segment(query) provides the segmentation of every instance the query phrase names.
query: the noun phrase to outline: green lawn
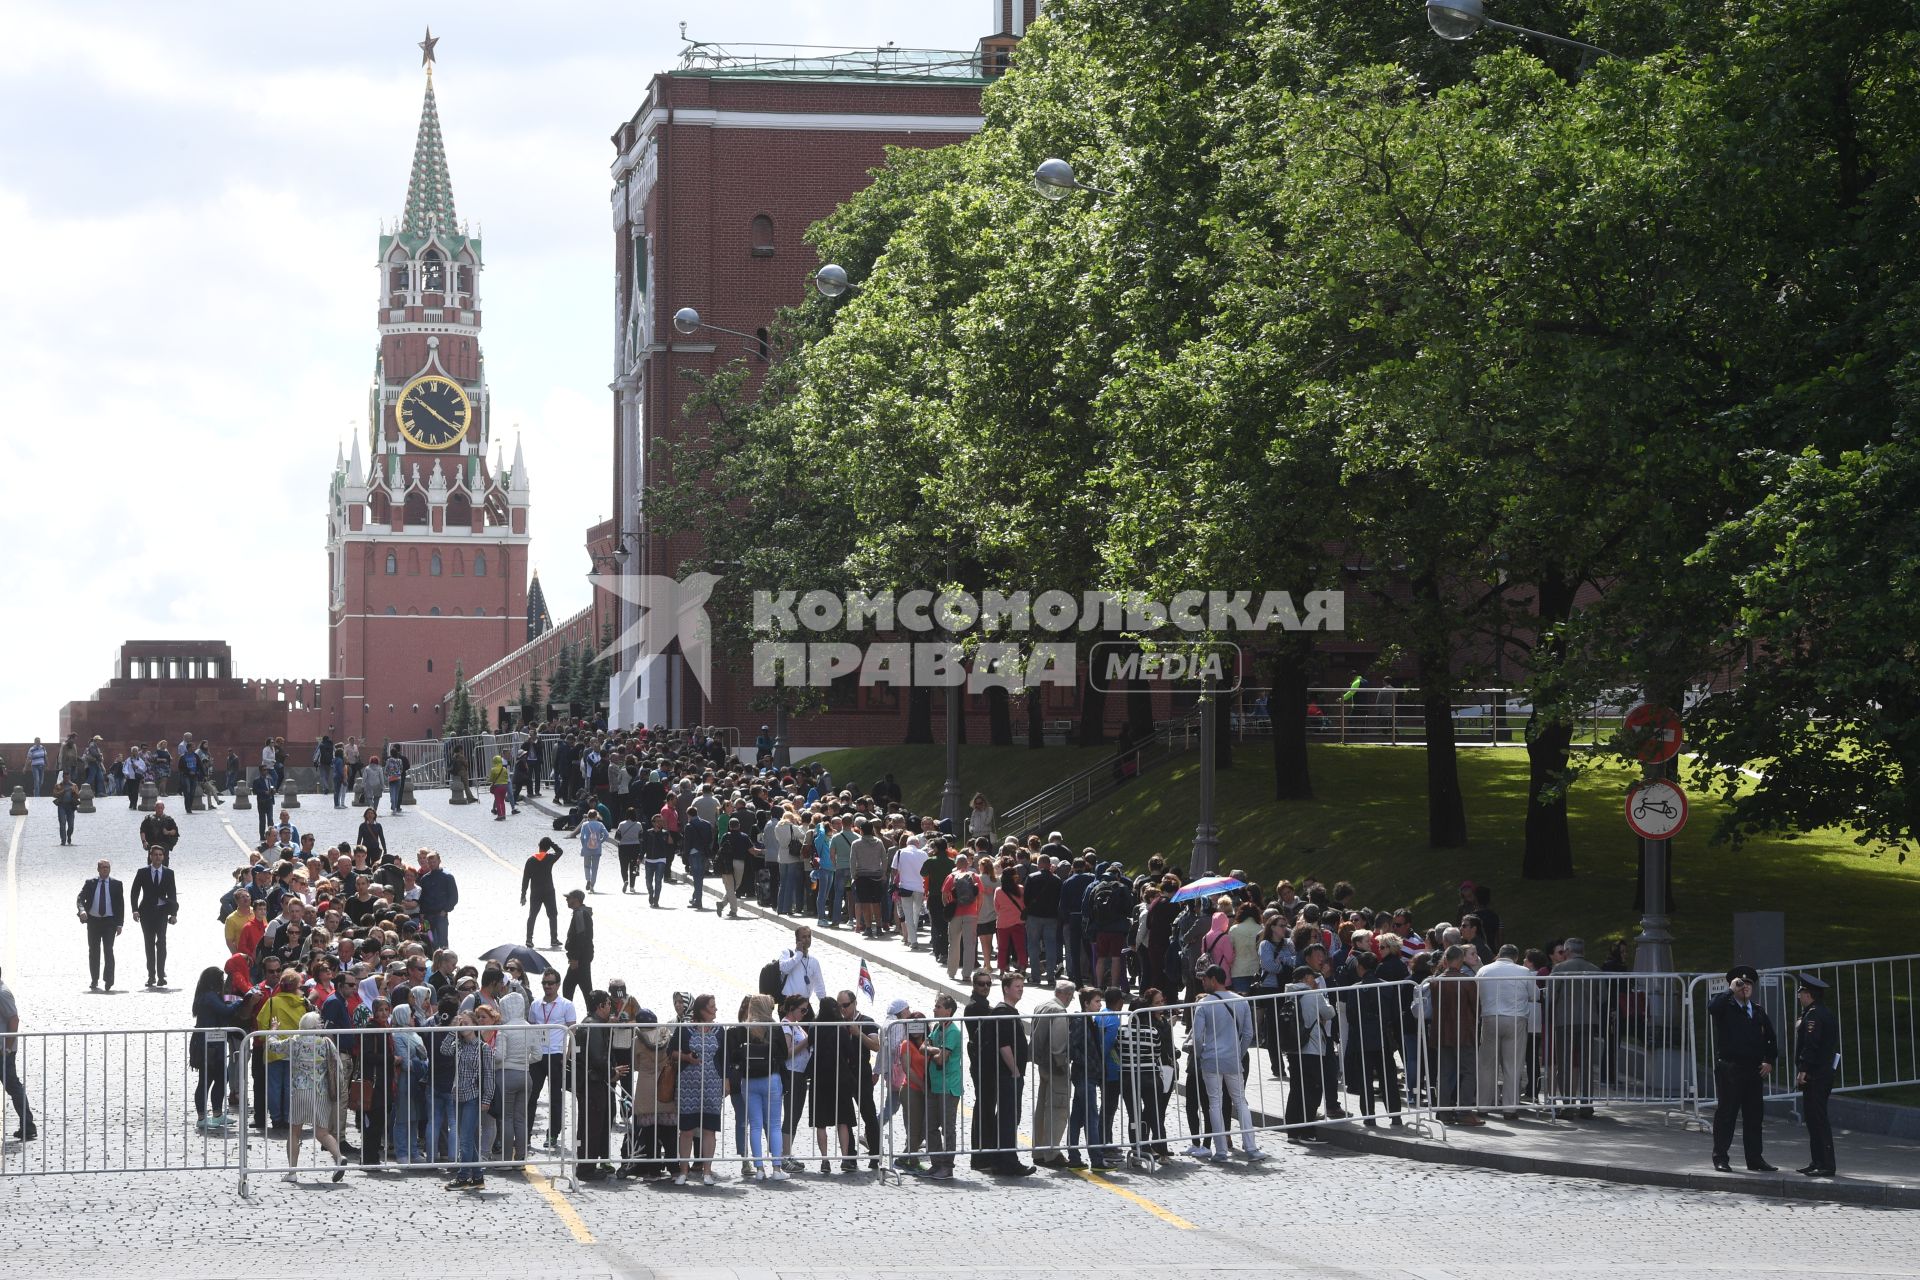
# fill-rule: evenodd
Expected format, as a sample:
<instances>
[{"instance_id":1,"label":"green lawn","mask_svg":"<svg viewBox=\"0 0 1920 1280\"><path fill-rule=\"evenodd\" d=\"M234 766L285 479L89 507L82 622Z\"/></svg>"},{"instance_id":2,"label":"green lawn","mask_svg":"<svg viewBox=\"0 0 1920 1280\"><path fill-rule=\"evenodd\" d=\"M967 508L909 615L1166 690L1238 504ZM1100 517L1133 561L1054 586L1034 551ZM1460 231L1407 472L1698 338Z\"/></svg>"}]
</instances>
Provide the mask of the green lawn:
<instances>
[{"instance_id":1,"label":"green lawn","mask_svg":"<svg viewBox=\"0 0 1920 1280\"><path fill-rule=\"evenodd\" d=\"M1050 746L1035 751L1024 746L1004 747L962 745L960 774L963 805L977 792L984 793L996 811L1004 811L1080 771L1110 759L1113 747ZM811 757L806 763L826 763L838 784L866 789L890 770L902 787L905 805L918 812L938 814L945 778L945 745L917 745L846 749Z\"/></svg>"},{"instance_id":2,"label":"green lawn","mask_svg":"<svg viewBox=\"0 0 1920 1280\"><path fill-rule=\"evenodd\" d=\"M1424 758L1418 748L1316 746L1310 750L1317 799L1284 805L1273 803L1270 748L1242 745L1218 783L1223 868L1243 868L1268 885L1282 876L1351 880L1364 904L1377 907L1413 906L1419 919L1452 913L1460 879L1491 884L1510 940L1526 946L1572 932L1586 936L1596 960L1610 936L1632 936L1639 916L1632 908L1636 846L1621 814L1626 786L1636 773L1621 765L1597 768L1578 781L1570 798L1577 879L1532 883L1519 879L1527 761L1522 750L1471 749L1460 752L1472 844L1461 850L1432 851L1425 844ZM1910 931L1899 922L1920 917L1920 859L1872 858L1839 832L1751 841L1738 851L1708 842L1722 809L1698 782L1686 783L1693 804L1689 826L1674 843L1676 959L1683 969L1710 969L1725 963L1732 943L1732 913L1743 910L1786 910L1788 959L1795 964L1911 951ZM1185 867L1197 811L1197 761L1190 757L1156 771L1066 823L1069 844L1094 846L1134 866L1156 851ZM970 747L963 759L964 790L984 789L1000 810L1103 756L1098 750ZM836 775L866 786L887 767L894 770L912 802L937 806L943 767L939 746L835 752Z\"/></svg>"}]
</instances>

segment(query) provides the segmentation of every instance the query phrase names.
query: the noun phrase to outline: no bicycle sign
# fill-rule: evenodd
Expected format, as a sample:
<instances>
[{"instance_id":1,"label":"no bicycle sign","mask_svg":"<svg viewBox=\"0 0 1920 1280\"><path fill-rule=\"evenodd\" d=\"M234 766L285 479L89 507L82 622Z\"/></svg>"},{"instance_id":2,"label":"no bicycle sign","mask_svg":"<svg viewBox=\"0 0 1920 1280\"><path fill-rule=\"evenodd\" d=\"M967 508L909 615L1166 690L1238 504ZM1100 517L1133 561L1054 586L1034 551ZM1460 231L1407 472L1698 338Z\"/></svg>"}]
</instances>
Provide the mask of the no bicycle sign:
<instances>
[{"instance_id":1,"label":"no bicycle sign","mask_svg":"<svg viewBox=\"0 0 1920 1280\"><path fill-rule=\"evenodd\" d=\"M1651 840L1668 840L1683 828L1688 818L1688 802L1685 793L1674 783L1664 780L1648 780L1637 784L1629 790L1625 807L1627 823L1636 834Z\"/></svg>"}]
</instances>

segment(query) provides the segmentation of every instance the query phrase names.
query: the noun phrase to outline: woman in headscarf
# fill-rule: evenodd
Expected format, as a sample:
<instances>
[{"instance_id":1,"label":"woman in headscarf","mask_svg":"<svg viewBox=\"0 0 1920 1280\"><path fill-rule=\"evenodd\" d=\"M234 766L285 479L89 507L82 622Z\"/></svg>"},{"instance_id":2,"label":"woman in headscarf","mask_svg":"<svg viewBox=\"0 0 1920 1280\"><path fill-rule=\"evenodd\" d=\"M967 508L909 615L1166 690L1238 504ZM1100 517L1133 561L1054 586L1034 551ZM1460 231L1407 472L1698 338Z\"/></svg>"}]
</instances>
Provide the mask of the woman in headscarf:
<instances>
[{"instance_id":1,"label":"woman in headscarf","mask_svg":"<svg viewBox=\"0 0 1920 1280\"><path fill-rule=\"evenodd\" d=\"M509 991L500 998L501 1029L494 1038L494 1051L502 1098L502 1153L505 1160L526 1160L529 1146L529 1075L532 1061L541 1055L544 1036L532 1029L526 1018L528 996L516 991Z\"/></svg>"},{"instance_id":2,"label":"woman in headscarf","mask_svg":"<svg viewBox=\"0 0 1920 1280\"><path fill-rule=\"evenodd\" d=\"M402 1000L392 1008L394 1075L391 1129L395 1163L414 1163L424 1158L424 1142L427 1111L428 1065L425 1048L419 1035L412 1029L417 1023L414 1006Z\"/></svg>"},{"instance_id":3,"label":"woman in headscarf","mask_svg":"<svg viewBox=\"0 0 1920 1280\"><path fill-rule=\"evenodd\" d=\"M300 1019L298 1033L291 1037L288 1048L290 1080L287 1147L289 1168L283 1175L283 1181L296 1182L303 1126L313 1127L316 1144L333 1155L336 1163L332 1181L339 1182L344 1178L345 1160L334 1132L342 1091L343 1072L341 1059L331 1035L319 1034L322 1022L318 1013L309 1012Z\"/></svg>"}]
</instances>

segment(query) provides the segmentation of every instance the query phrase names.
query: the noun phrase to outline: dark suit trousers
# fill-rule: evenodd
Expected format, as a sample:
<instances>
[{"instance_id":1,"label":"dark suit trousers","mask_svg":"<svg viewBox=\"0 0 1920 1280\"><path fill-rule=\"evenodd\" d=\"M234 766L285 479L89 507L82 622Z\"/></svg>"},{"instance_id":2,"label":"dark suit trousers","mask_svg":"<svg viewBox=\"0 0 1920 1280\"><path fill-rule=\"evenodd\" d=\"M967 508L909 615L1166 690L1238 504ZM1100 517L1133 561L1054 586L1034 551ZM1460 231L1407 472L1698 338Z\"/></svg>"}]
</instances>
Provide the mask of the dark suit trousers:
<instances>
[{"instance_id":1,"label":"dark suit trousers","mask_svg":"<svg viewBox=\"0 0 1920 1280\"><path fill-rule=\"evenodd\" d=\"M1802 1087L1803 1113L1810 1144L1810 1163L1817 1169L1832 1171L1836 1168L1832 1131L1828 1110L1831 1082L1816 1084L1810 1082Z\"/></svg>"},{"instance_id":2,"label":"dark suit trousers","mask_svg":"<svg viewBox=\"0 0 1920 1280\"><path fill-rule=\"evenodd\" d=\"M593 990L591 972L591 958L577 961L570 959L563 979L562 996L570 1001L577 989L588 994Z\"/></svg>"},{"instance_id":3,"label":"dark suit trousers","mask_svg":"<svg viewBox=\"0 0 1920 1280\"><path fill-rule=\"evenodd\" d=\"M164 976L167 956L166 935L168 924L165 916L149 916L142 914L139 921L142 932L148 981L154 981Z\"/></svg>"},{"instance_id":4,"label":"dark suit trousers","mask_svg":"<svg viewBox=\"0 0 1920 1280\"><path fill-rule=\"evenodd\" d=\"M1751 1165L1762 1160L1763 1087L1757 1065L1720 1062L1716 1064L1716 1105L1713 1123L1713 1152L1715 1159L1728 1159L1736 1117L1740 1121L1746 1161Z\"/></svg>"},{"instance_id":5,"label":"dark suit trousers","mask_svg":"<svg viewBox=\"0 0 1920 1280\"><path fill-rule=\"evenodd\" d=\"M109 917L95 917L89 916L87 920L88 950L90 981L97 982L103 981L110 988L114 983L115 970L114 948L115 940L115 921Z\"/></svg>"}]
</instances>

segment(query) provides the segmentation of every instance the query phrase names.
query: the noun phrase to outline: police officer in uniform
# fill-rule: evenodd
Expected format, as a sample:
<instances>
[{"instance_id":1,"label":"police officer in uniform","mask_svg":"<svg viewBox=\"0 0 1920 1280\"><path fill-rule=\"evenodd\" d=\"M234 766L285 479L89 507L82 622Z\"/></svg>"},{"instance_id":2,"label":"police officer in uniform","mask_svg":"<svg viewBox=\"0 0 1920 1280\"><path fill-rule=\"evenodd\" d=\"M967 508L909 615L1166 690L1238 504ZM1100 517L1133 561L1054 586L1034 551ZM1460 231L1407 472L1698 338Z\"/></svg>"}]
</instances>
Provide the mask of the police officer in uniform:
<instances>
[{"instance_id":1,"label":"police officer in uniform","mask_svg":"<svg viewBox=\"0 0 1920 1280\"><path fill-rule=\"evenodd\" d=\"M1811 1163L1797 1171L1809 1177L1834 1177L1836 1172L1831 1126L1828 1115L1828 1101L1839 1059L1839 1029L1836 1015L1824 1004L1829 984L1811 974L1801 974L1798 979L1800 1013L1796 1023L1796 1083L1802 1095L1803 1113L1811 1148Z\"/></svg>"},{"instance_id":2,"label":"police officer in uniform","mask_svg":"<svg viewBox=\"0 0 1920 1280\"><path fill-rule=\"evenodd\" d=\"M1726 974L1729 989L1712 997L1707 1006L1715 1031L1716 1058L1715 1073L1717 1102L1713 1122L1713 1167L1720 1172L1733 1172L1728 1158L1736 1119L1740 1120L1747 1169L1754 1172L1773 1172L1776 1168L1765 1161L1762 1152L1763 1089L1778 1051L1777 1036L1766 1011L1754 1000L1758 974L1752 966L1735 966Z\"/></svg>"}]
</instances>

